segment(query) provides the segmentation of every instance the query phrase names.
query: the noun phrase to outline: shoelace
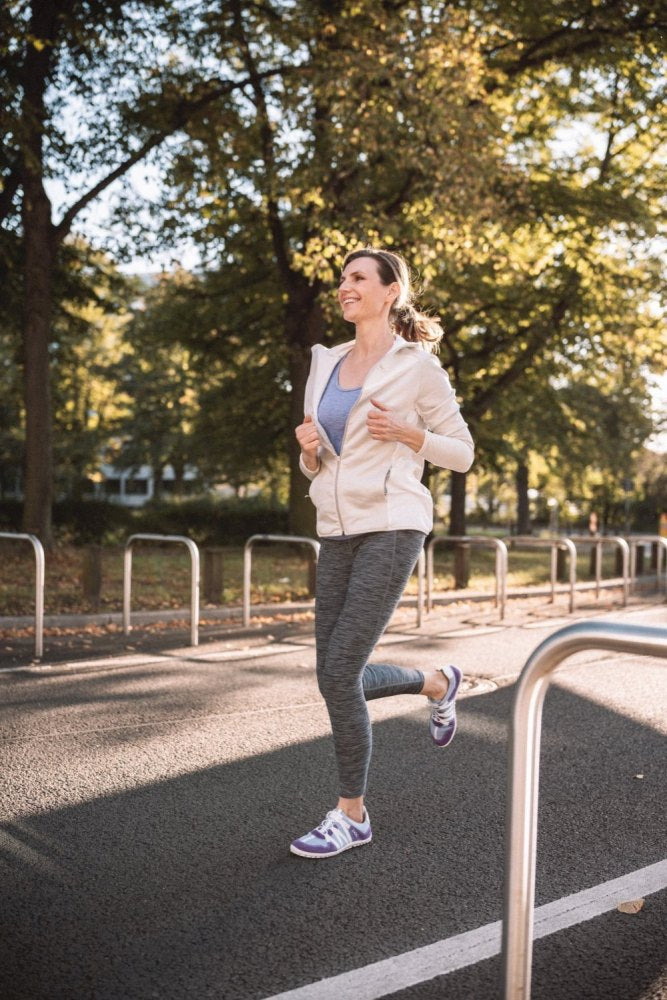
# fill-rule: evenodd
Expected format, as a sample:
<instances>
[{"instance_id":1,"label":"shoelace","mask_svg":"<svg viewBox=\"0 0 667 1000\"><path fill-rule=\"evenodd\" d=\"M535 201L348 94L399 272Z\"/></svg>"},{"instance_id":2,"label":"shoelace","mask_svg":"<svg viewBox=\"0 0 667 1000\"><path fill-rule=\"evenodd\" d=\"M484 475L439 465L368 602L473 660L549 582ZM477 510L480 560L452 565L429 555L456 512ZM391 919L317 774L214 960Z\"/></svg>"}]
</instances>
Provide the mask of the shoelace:
<instances>
[{"instance_id":1,"label":"shoelace","mask_svg":"<svg viewBox=\"0 0 667 1000\"><path fill-rule=\"evenodd\" d=\"M441 724L451 721L454 715L454 700L449 701L445 701L441 704L435 704L433 708L432 715L434 722Z\"/></svg>"},{"instance_id":2,"label":"shoelace","mask_svg":"<svg viewBox=\"0 0 667 1000\"><path fill-rule=\"evenodd\" d=\"M349 839L350 824L345 819L343 813L339 810L331 810L315 830L320 833L328 840L332 841L337 844L341 837Z\"/></svg>"}]
</instances>

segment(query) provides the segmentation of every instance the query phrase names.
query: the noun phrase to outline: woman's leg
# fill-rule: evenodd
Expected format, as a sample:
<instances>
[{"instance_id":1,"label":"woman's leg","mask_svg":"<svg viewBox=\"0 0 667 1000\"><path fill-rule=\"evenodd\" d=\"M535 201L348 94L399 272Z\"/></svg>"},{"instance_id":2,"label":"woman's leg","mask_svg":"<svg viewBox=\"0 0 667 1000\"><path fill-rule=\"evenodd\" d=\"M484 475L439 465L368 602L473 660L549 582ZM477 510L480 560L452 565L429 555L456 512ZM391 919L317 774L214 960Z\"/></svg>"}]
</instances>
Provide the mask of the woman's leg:
<instances>
[{"instance_id":1,"label":"woman's leg","mask_svg":"<svg viewBox=\"0 0 667 1000\"><path fill-rule=\"evenodd\" d=\"M407 670L384 664L367 668L368 659L392 616L415 564L424 542L424 534L416 531L377 532L348 540L322 543L318 565L316 623L318 684L329 710L339 775L341 799L348 801L362 798L365 793L372 742L366 699L401 693L422 693L424 675L419 670Z\"/></svg>"}]
</instances>

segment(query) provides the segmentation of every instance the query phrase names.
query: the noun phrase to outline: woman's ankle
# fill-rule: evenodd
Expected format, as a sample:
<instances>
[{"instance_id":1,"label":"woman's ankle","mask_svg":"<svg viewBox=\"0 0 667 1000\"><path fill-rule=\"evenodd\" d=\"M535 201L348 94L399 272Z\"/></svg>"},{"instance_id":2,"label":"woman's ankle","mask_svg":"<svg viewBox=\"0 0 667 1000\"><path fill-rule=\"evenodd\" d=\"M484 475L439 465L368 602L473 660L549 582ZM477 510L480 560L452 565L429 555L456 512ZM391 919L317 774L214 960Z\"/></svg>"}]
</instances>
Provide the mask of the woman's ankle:
<instances>
[{"instance_id":1,"label":"woman's ankle","mask_svg":"<svg viewBox=\"0 0 667 1000\"><path fill-rule=\"evenodd\" d=\"M347 799L340 797L337 808L344 812L347 817L360 824L364 819L365 811L363 798Z\"/></svg>"},{"instance_id":2,"label":"woman's ankle","mask_svg":"<svg viewBox=\"0 0 667 1000\"><path fill-rule=\"evenodd\" d=\"M439 700L445 696L449 688L449 680L442 671L438 669L425 674L425 678L421 693L433 700Z\"/></svg>"}]
</instances>

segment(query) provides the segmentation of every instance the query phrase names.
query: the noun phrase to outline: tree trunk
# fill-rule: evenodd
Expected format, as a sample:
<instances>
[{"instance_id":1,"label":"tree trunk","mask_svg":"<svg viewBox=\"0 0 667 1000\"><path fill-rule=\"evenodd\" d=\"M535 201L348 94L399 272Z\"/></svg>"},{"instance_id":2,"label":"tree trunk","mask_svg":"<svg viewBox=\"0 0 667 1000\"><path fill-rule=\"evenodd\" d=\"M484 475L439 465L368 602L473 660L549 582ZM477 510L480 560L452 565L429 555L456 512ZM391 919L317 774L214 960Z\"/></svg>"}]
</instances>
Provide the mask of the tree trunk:
<instances>
[{"instance_id":1,"label":"tree trunk","mask_svg":"<svg viewBox=\"0 0 667 1000\"><path fill-rule=\"evenodd\" d=\"M316 533L316 519L314 506L308 495L308 481L299 468L299 458L300 450L293 430L303 421L305 387L309 371L312 345L324 340L324 319L317 298L319 290L305 283L299 282L293 286L286 315L285 334L289 349L289 374L291 387L290 414L290 425L288 429L290 479L289 502L289 533L314 537Z\"/></svg>"},{"instance_id":2,"label":"tree trunk","mask_svg":"<svg viewBox=\"0 0 667 1000\"><path fill-rule=\"evenodd\" d=\"M51 508L53 496L53 475L51 395L49 346L52 306L52 278L53 257L49 245L51 241L49 203L45 196L32 198L26 190L24 199L25 267L25 314L23 338L23 378L26 419L26 431L24 461L24 501L23 524L26 531L36 534L47 548L52 544Z\"/></svg>"},{"instance_id":3,"label":"tree trunk","mask_svg":"<svg viewBox=\"0 0 667 1000\"><path fill-rule=\"evenodd\" d=\"M290 382L292 387L290 403L290 425L288 429L290 478L289 501L289 530L291 534L314 537L316 532L315 525L315 508L308 495L308 481L300 469L299 464L300 449L293 430L303 421L304 415L303 407L304 393L310 363L310 349L293 344L290 354Z\"/></svg>"},{"instance_id":4,"label":"tree trunk","mask_svg":"<svg viewBox=\"0 0 667 1000\"><path fill-rule=\"evenodd\" d=\"M23 524L25 530L38 535L44 545L50 548L52 541L51 508L53 496L52 419L49 346L52 314L52 273L55 261L54 256L50 204L43 187L41 176L31 169L24 173L23 222L25 253L24 277L23 378L26 425L24 460L24 501Z\"/></svg>"},{"instance_id":5,"label":"tree trunk","mask_svg":"<svg viewBox=\"0 0 667 1000\"><path fill-rule=\"evenodd\" d=\"M451 472L451 501L449 535L466 535L466 513L465 509L466 491L466 473Z\"/></svg>"},{"instance_id":6,"label":"tree trunk","mask_svg":"<svg viewBox=\"0 0 667 1000\"><path fill-rule=\"evenodd\" d=\"M528 468L524 462L520 460L516 469L515 480L517 496L517 535L526 535L531 533L528 488Z\"/></svg>"},{"instance_id":7,"label":"tree trunk","mask_svg":"<svg viewBox=\"0 0 667 1000\"><path fill-rule=\"evenodd\" d=\"M151 470L153 478L153 492L152 499L157 502L161 502L163 497L163 478L164 464L158 461L154 461L151 466Z\"/></svg>"},{"instance_id":8,"label":"tree trunk","mask_svg":"<svg viewBox=\"0 0 667 1000\"><path fill-rule=\"evenodd\" d=\"M465 510L466 490L466 473L451 472L451 504L449 534L455 536L466 535L466 514ZM464 544L455 545L454 554L454 589L464 589L468 586L469 578L469 544Z\"/></svg>"},{"instance_id":9,"label":"tree trunk","mask_svg":"<svg viewBox=\"0 0 667 1000\"><path fill-rule=\"evenodd\" d=\"M29 46L25 62L22 119L25 128L22 155L22 221L25 259L24 268L23 380L26 417L26 436L24 456L24 529L37 535L46 547L52 546L51 508L53 497L52 421L49 347L53 296L52 277L56 259L56 241L51 219L51 206L43 184L43 138L45 115L44 96L47 84L53 45ZM34 38L49 40L54 36L56 15L53 3L32 3L30 32Z\"/></svg>"}]
</instances>

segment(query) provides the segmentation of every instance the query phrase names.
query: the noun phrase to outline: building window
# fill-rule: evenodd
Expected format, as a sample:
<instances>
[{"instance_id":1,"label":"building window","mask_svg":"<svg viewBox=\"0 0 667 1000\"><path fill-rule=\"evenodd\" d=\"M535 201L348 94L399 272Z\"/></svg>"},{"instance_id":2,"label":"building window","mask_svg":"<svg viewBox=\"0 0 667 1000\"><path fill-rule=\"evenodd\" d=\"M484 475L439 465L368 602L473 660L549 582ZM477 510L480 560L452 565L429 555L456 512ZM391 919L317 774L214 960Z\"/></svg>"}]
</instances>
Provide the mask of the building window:
<instances>
[{"instance_id":1,"label":"building window","mask_svg":"<svg viewBox=\"0 0 667 1000\"><path fill-rule=\"evenodd\" d=\"M126 480L125 485L125 495L148 496L148 480L135 478Z\"/></svg>"}]
</instances>

